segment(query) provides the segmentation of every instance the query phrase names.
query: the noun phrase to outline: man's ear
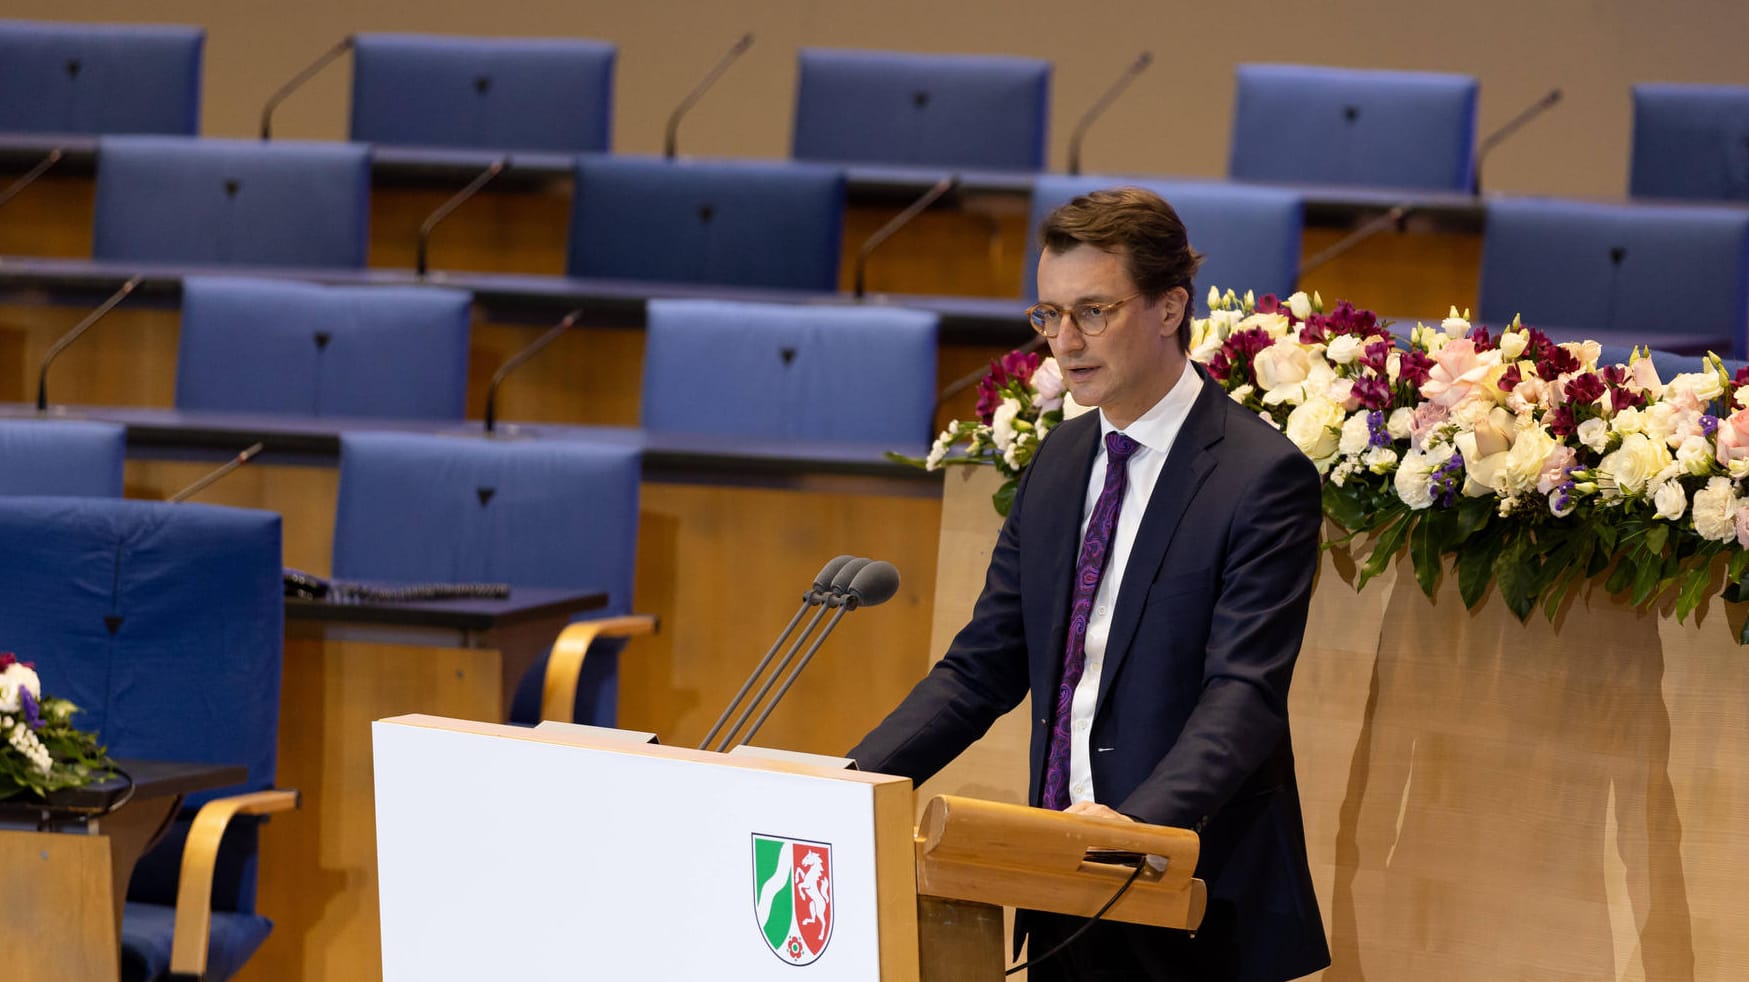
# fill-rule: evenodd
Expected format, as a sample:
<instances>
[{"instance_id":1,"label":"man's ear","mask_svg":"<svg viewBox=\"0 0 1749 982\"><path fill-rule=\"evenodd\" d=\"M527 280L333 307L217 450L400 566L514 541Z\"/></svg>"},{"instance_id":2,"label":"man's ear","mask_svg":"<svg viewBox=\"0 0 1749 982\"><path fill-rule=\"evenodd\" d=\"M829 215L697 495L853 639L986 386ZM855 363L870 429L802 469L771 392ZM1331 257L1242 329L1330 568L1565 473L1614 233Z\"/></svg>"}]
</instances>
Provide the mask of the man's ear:
<instances>
[{"instance_id":1,"label":"man's ear","mask_svg":"<svg viewBox=\"0 0 1749 982\"><path fill-rule=\"evenodd\" d=\"M1182 287L1174 287L1161 296L1161 311L1163 332L1164 336L1171 336L1181 330L1187 330L1189 318L1188 312L1189 300L1188 291Z\"/></svg>"}]
</instances>

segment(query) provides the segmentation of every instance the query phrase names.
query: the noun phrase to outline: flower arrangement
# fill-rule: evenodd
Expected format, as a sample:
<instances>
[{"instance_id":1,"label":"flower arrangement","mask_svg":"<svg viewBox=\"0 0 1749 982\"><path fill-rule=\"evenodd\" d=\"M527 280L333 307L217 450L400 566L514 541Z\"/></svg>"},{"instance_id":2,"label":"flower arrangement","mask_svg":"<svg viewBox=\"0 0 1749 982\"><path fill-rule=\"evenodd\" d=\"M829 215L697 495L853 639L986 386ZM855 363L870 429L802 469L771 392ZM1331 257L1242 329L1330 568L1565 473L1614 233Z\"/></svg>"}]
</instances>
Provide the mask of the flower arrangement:
<instances>
[{"instance_id":1,"label":"flower arrangement","mask_svg":"<svg viewBox=\"0 0 1749 982\"><path fill-rule=\"evenodd\" d=\"M1418 584L1431 597L1449 565L1466 606L1475 607L1494 583L1507 607L1523 621L1540 605L1551 620L1577 585L1595 577L1642 610L1672 598L1680 621L1716 592L1729 601L1749 600L1741 581L1749 567L1749 369L1732 375L1710 354L1701 371L1660 379L1650 358L1636 350L1626 365L1599 364L1601 346L1591 341L1558 344L1516 319L1496 334L1455 310L1438 326L1418 324L1404 338L1367 310L1298 293L1284 300L1210 290L1207 317L1191 321L1191 354L1233 399L1281 431L1310 458L1324 477L1323 512L1343 532L1325 547L1350 551L1358 563L1357 589L1406 549ZM979 421L953 423L938 439L925 465L994 463L1008 476L1007 495L1046 432L1062 418L1062 377L1012 354L994 365L980 390ZM947 455L963 441L965 456ZM1749 644L1749 623L1738 640Z\"/></svg>"},{"instance_id":2,"label":"flower arrangement","mask_svg":"<svg viewBox=\"0 0 1749 982\"><path fill-rule=\"evenodd\" d=\"M40 681L32 663L19 661L13 653L0 651L0 744L0 801L26 792L41 796L54 791L84 786L109 775L113 765L93 735L74 729L70 720L78 708L65 699L43 698Z\"/></svg>"},{"instance_id":3,"label":"flower arrangement","mask_svg":"<svg viewBox=\"0 0 1749 982\"><path fill-rule=\"evenodd\" d=\"M1020 474L1031 461L1041 440L1065 418L1067 394L1057 360L1030 352L1011 352L991 362L991 368L977 386L976 420L953 420L936 439L927 457L921 461L889 453L889 457L935 470L954 465L994 465L1007 479L992 498L998 514L1008 515ZM964 443L963 454L950 456L951 449Z\"/></svg>"}]
</instances>

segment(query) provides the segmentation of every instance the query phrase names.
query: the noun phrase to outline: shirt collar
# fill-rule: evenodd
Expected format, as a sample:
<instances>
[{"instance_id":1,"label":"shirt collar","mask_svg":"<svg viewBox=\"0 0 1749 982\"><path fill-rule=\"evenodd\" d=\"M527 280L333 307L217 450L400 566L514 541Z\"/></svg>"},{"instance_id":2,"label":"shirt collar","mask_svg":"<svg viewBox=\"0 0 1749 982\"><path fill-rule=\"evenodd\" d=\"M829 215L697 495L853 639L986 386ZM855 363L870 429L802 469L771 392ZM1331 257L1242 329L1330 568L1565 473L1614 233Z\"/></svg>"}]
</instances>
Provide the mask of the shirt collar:
<instances>
[{"instance_id":1,"label":"shirt collar","mask_svg":"<svg viewBox=\"0 0 1749 982\"><path fill-rule=\"evenodd\" d=\"M1190 412L1202 387L1202 380L1191 359L1186 357L1183 374L1162 399L1122 431L1143 447L1155 451L1169 448ZM1104 454L1104 437L1116 430L1100 409L1101 439L1099 453Z\"/></svg>"}]
</instances>

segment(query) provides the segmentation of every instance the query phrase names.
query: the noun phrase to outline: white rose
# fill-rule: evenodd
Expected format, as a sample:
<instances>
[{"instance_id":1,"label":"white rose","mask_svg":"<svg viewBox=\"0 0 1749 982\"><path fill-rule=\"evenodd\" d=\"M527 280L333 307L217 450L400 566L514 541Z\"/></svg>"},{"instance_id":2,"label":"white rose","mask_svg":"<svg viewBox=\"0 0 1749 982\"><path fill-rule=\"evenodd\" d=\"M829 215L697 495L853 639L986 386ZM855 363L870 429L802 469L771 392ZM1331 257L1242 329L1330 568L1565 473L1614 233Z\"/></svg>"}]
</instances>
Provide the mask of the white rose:
<instances>
[{"instance_id":1,"label":"white rose","mask_svg":"<svg viewBox=\"0 0 1749 982\"><path fill-rule=\"evenodd\" d=\"M1386 376L1390 382L1395 383L1399 380L1401 375L1402 355L1397 351L1392 351L1386 358Z\"/></svg>"},{"instance_id":2,"label":"white rose","mask_svg":"<svg viewBox=\"0 0 1749 982\"><path fill-rule=\"evenodd\" d=\"M1225 339L1211 319L1201 320L1192 322L1190 357L1197 362L1208 363L1220 349Z\"/></svg>"},{"instance_id":3,"label":"white rose","mask_svg":"<svg viewBox=\"0 0 1749 982\"><path fill-rule=\"evenodd\" d=\"M1472 328L1467 318L1467 310L1463 316L1459 315L1457 308L1453 304L1447 317L1442 322L1441 326L1447 338L1456 339L1467 335Z\"/></svg>"},{"instance_id":4,"label":"white rose","mask_svg":"<svg viewBox=\"0 0 1749 982\"><path fill-rule=\"evenodd\" d=\"M1235 330L1247 330L1255 328L1261 329L1273 339L1280 339L1287 335L1291 326L1287 317L1279 313L1253 314L1243 319L1235 326Z\"/></svg>"},{"instance_id":5,"label":"white rose","mask_svg":"<svg viewBox=\"0 0 1749 982\"><path fill-rule=\"evenodd\" d=\"M1694 435L1683 440L1676 452L1676 462L1684 473L1695 476L1704 476L1710 472L1714 456L1713 450L1704 436Z\"/></svg>"},{"instance_id":6,"label":"white rose","mask_svg":"<svg viewBox=\"0 0 1749 982\"><path fill-rule=\"evenodd\" d=\"M1352 364L1364 352L1364 345L1361 339L1352 335L1340 335L1330 341L1327 347L1326 356L1331 362L1342 365Z\"/></svg>"},{"instance_id":7,"label":"white rose","mask_svg":"<svg viewBox=\"0 0 1749 982\"><path fill-rule=\"evenodd\" d=\"M1364 410L1353 413L1342 425L1338 446L1338 452L1345 455L1356 455L1364 451L1370 443L1371 434L1367 419L1368 413Z\"/></svg>"},{"instance_id":8,"label":"white rose","mask_svg":"<svg viewBox=\"0 0 1749 982\"><path fill-rule=\"evenodd\" d=\"M1687 504L1686 495L1680 483L1672 479L1659 484L1653 495L1653 500L1657 510L1657 517L1671 521L1679 520L1685 512Z\"/></svg>"},{"instance_id":9,"label":"white rose","mask_svg":"<svg viewBox=\"0 0 1749 982\"><path fill-rule=\"evenodd\" d=\"M1672 444L1672 438L1677 431L1679 412L1676 407L1668 403L1661 402L1650 406L1640 413L1640 430L1651 439L1659 443Z\"/></svg>"},{"instance_id":10,"label":"white rose","mask_svg":"<svg viewBox=\"0 0 1749 982\"><path fill-rule=\"evenodd\" d=\"M1406 407L1401 407L1391 412L1386 423L1387 431L1394 440L1408 439L1411 435L1414 416L1414 411Z\"/></svg>"},{"instance_id":11,"label":"white rose","mask_svg":"<svg viewBox=\"0 0 1749 982\"><path fill-rule=\"evenodd\" d=\"M1735 518L1740 502L1736 495L1732 481L1724 477L1712 477L1704 488L1695 493L1691 515L1695 530L1705 539L1721 542L1733 541L1736 537Z\"/></svg>"},{"instance_id":12,"label":"white rose","mask_svg":"<svg viewBox=\"0 0 1749 982\"><path fill-rule=\"evenodd\" d=\"M997 448L1006 451L1013 444L1015 433L1013 424L1021 408L1019 401L1013 398L1007 398L995 409L991 426L992 430L992 437Z\"/></svg>"},{"instance_id":13,"label":"white rose","mask_svg":"<svg viewBox=\"0 0 1749 982\"><path fill-rule=\"evenodd\" d=\"M1387 447L1372 447L1363 453L1360 459L1361 464L1375 474L1389 473L1397 464L1398 456L1395 450Z\"/></svg>"},{"instance_id":14,"label":"white rose","mask_svg":"<svg viewBox=\"0 0 1749 982\"><path fill-rule=\"evenodd\" d=\"M1229 393L1230 397L1236 402L1242 403L1254 393L1255 387L1250 384L1245 384L1236 388Z\"/></svg>"},{"instance_id":15,"label":"white rose","mask_svg":"<svg viewBox=\"0 0 1749 982\"><path fill-rule=\"evenodd\" d=\"M1576 436L1580 443L1595 452L1600 453L1604 452L1608 444L1608 424L1599 418L1590 418L1579 424L1576 431Z\"/></svg>"},{"instance_id":16,"label":"white rose","mask_svg":"<svg viewBox=\"0 0 1749 982\"><path fill-rule=\"evenodd\" d=\"M1304 347L1295 342L1282 340L1257 353L1253 362L1253 373L1258 385L1267 390L1274 390L1291 385L1297 385L1305 381L1310 372L1311 364L1310 356Z\"/></svg>"},{"instance_id":17,"label":"white rose","mask_svg":"<svg viewBox=\"0 0 1749 982\"><path fill-rule=\"evenodd\" d=\"M1691 396L1699 404L1709 403L1719 398L1724 392L1717 372L1702 372L1700 373L1686 373L1675 375L1665 388L1664 398L1676 401L1684 396Z\"/></svg>"},{"instance_id":18,"label":"white rose","mask_svg":"<svg viewBox=\"0 0 1749 982\"><path fill-rule=\"evenodd\" d=\"M1287 304L1294 317L1303 321L1309 318L1313 312L1311 300L1304 291L1300 291L1292 294L1288 299Z\"/></svg>"},{"instance_id":19,"label":"white rose","mask_svg":"<svg viewBox=\"0 0 1749 982\"><path fill-rule=\"evenodd\" d=\"M1637 495L1646 490L1648 483L1666 467L1673 463L1667 448L1652 441L1643 434L1631 433L1626 436L1618 449L1604 456L1598 466L1598 472L1611 478L1619 492L1624 495Z\"/></svg>"},{"instance_id":20,"label":"white rose","mask_svg":"<svg viewBox=\"0 0 1749 982\"><path fill-rule=\"evenodd\" d=\"M1498 345L1503 362L1510 363L1517 360L1527 347L1529 339L1527 334L1522 331L1509 331L1502 334L1499 340Z\"/></svg>"},{"instance_id":21,"label":"white rose","mask_svg":"<svg viewBox=\"0 0 1749 982\"><path fill-rule=\"evenodd\" d=\"M1597 368L1597 359L1601 356L1602 350L1601 343L1592 340L1577 342L1566 342L1559 345L1578 360L1581 366L1581 371L1587 371Z\"/></svg>"},{"instance_id":22,"label":"white rose","mask_svg":"<svg viewBox=\"0 0 1749 982\"><path fill-rule=\"evenodd\" d=\"M1437 461L1427 454L1411 451L1404 455L1397 469L1393 484L1398 497L1412 509L1426 509L1432 505L1432 477L1434 470L1444 461Z\"/></svg>"},{"instance_id":23,"label":"white rose","mask_svg":"<svg viewBox=\"0 0 1749 982\"><path fill-rule=\"evenodd\" d=\"M1643 422L1640 411L1634 407L1628 407L1618 412L1611 421L1611 428L1616 432L1624 434L1640 433L1643 428Z\"/></svg>"},{"instance_id":24,"label":"white rose","mask_svg":"<svg viewBox=\"0 0 1749 982\"><path fill-rule=\"evenodd\" d=\"M1286 422L1285 432L1291 441L1316 464L1322 473L1326 470L1337 452L1340 430L1346 417L1341 407L1324 399L1313 397L1292 410Z\"/></svg>"}]
</instances>

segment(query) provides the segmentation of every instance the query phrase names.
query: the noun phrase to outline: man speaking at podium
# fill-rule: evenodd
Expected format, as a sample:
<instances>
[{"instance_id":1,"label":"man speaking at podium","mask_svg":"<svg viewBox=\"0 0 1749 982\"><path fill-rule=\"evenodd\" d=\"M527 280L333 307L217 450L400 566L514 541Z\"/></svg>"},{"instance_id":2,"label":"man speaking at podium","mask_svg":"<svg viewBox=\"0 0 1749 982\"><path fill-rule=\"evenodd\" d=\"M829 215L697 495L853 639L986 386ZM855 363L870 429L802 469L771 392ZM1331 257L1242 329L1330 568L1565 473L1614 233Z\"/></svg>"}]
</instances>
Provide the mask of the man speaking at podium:
<instances>
[{"instance_id":1,"label":"man speaking at podium","mask_svg":"<svg viewBox=\"0 0 1749 982\"><path fill-rule=\"evenodd\" d=\"M1039 295L1028 320L1047 339L1076 402L1099 409L1063 423L1046 438L1020 482L970 622L925 679L850 754L863 769L925 780L985 733L994 721L1031 693L1030 803L1036 806L1197 830L1202 838L1198 871L1210 891L1207 915L1197 933L1101 921L1059 955L1030 969L1032 980L1232 980L1278 982L1325 968L1330 961L1308 867L1287 716L1289 682L1302 639L1316 566L1321 510L1315 467L1282 434L1232 401L1188 357L1190 305L1199 258L1172 206L1147 190L1121 189L1080 196L1048 215L1040 231ZM1036 959L1086 922L1081 919L1026 911L1020 923Z\"/></svg>"}]
</instances>

